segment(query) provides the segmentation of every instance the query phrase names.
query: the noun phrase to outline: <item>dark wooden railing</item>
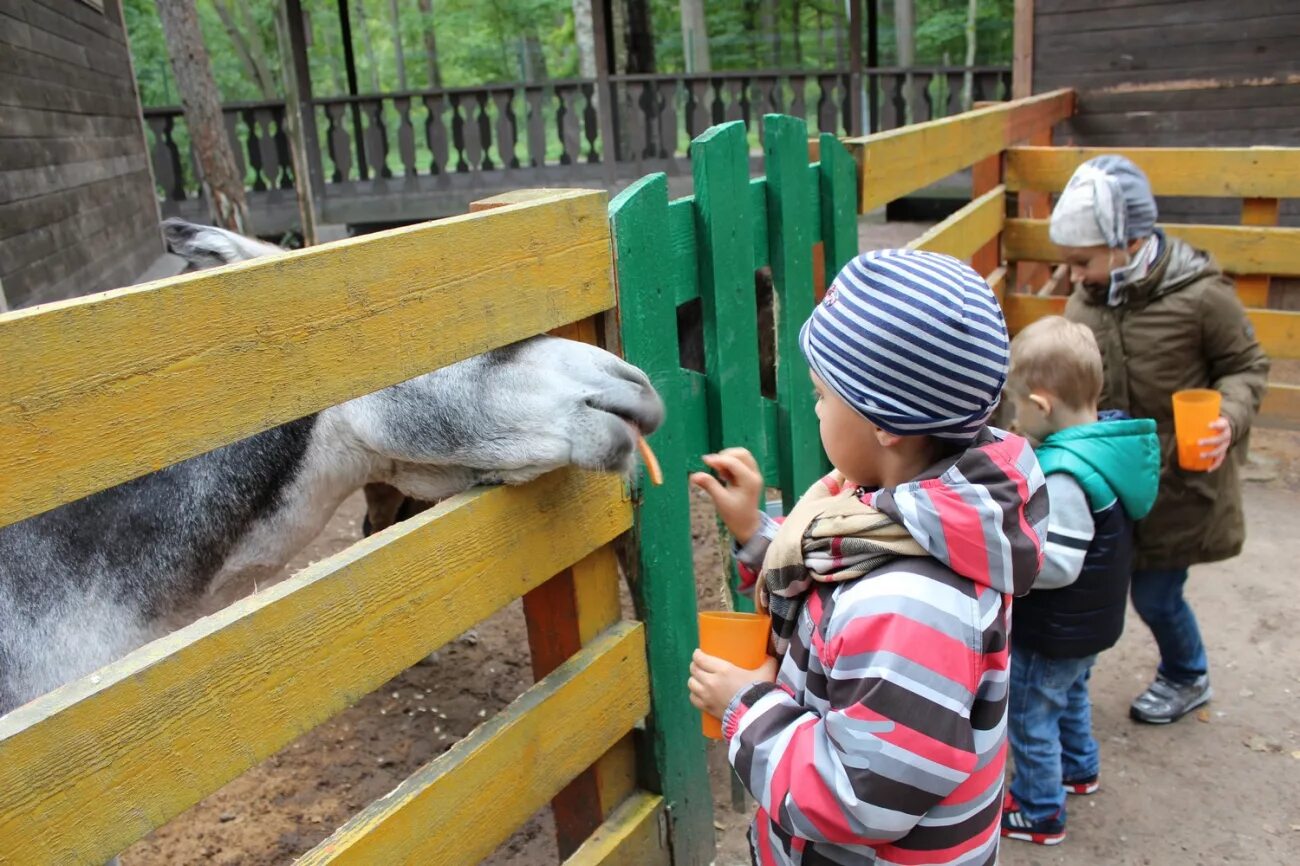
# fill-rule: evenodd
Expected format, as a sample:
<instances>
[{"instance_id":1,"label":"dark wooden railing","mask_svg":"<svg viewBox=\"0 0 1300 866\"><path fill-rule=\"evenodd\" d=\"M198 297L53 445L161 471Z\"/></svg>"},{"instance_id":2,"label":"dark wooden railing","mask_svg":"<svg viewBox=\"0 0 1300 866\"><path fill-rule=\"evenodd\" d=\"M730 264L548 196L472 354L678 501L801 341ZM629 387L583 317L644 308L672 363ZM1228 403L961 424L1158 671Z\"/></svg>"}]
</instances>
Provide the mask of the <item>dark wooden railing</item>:
<instances>
[{"instance_id":1,"label":"dark wooden railing","mask_svg":"<svg viewBox=\"0 0 1300 866\"><path fill-rule=\"evenodd\" d=\"M357 221L430 217L459 211L467 201L490 191L530 185L607 184L659 170L674 174L690 172L685 160L691 139L717 122L745 120L755 149L762 142L762 115L772 112L804 117L810 129L842 135L853 134L848 69L819 71L766 70L686 75L616 75L609 78L609 97L599 93L596 80L581 79L320 98L312 101L320 152L308 155L320 165L325 184L320 196L326 221ZM269 223L293 222L292 165L282 102L233 103L225 108L226 130L247 178L255 225L268 225L257 213L268 208L278 211ZM870 68L863 75L864 114L872 129L885 129L960 112L966 69L960 67ZM198 185L180 108L145 109L155 173L165 212L201 216ZM1007 67L979 67L973 70L973 100L1007 99L1011 75ZM603 139L604 119L613 135L612 149ZM607 101L613 115L601 118Z\"/></svg>"}]
</instances>

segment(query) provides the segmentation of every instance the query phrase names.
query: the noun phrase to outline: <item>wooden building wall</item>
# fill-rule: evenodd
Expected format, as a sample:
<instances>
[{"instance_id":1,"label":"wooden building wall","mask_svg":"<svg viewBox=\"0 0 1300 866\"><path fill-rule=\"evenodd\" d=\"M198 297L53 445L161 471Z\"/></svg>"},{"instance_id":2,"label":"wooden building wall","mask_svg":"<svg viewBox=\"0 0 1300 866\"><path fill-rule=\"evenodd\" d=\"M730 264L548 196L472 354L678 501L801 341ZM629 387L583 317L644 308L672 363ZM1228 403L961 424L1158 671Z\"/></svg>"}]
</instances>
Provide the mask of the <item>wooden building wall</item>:
<instances>
[{"instance_id":1,"label":"wooden building wall","mask_svg":"<svg viewBox=\"0 0 1300 866\"><path fill-rule=\"evenodd\" d=\"M1032 13L1032 90L1037 93L1067 86L1078 90L1078 115L1057 129L1057 143L1104 146L1300 146L1300 1L1285 0L1018 0L1021 27L1026 10ZM1239 223L1240 201L1172 199L1161 201L1162 217L1175 221ZM1300 224L1300 202L1283 203L1283 223Z\"/></svg>"},{"instance_id":2,"label":"wooden building wall","mask_svg":"<svg viewBox=\"0 0 1300 866\"><path fill-rule=\"evenodd\" d=\"M0 283L11 307L20 307L130 284L163 253L155 195L119 0L0 0Z\"/></svg>"}]
</instances>

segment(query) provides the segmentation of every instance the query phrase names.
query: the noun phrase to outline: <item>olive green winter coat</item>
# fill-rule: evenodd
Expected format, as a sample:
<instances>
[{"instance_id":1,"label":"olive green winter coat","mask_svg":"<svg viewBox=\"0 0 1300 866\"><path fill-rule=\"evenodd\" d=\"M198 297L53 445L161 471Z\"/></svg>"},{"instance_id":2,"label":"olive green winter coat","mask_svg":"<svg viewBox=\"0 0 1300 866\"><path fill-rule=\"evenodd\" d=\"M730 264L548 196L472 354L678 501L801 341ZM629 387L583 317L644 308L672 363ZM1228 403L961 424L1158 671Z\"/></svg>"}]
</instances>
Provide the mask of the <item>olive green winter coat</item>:
<instances>
[{"instance_id":1,"label":"olive green winter coat","mask_svg":"<svg viewBox=\"0 0 1300 866\"><path fill-rule=\"evenodd\" d=\"M1163 238L1162 250L1146 278L1128 287L1122 305L1106 306L1107 288L1079 287L1067 303L1066 317L1091 328L1102 351L1105 375L1100 407L1155 419L1162 452L1162 468L1158 498L1148 517L1136 525L1139 569L1176 568L1233 557L1240 552L1246 537L1239 479L1251 425L1266 389L1269 360L1260 347L1231 281L1225 278L1209 256L1174 238ZM1234 442L1223 465L1213 473L1183 471L1177 464L1171 397L1176 390L1208 387L1222 392L1222 414L1231 421Z\"/></svg>"}]
</instances>

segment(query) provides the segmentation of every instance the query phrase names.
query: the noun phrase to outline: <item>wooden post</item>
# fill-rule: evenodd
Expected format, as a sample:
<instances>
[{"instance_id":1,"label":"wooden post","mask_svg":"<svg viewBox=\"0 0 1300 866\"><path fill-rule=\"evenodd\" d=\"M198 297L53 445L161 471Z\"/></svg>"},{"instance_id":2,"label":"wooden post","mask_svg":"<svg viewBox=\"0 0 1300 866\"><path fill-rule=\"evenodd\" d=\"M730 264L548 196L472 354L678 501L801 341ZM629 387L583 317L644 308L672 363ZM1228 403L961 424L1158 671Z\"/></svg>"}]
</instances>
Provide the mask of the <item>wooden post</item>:
<instances>
[{"instance_id":1,"label":"wooden post","mask_svg":"<svg viewBox=\"0 0 1300 866\"><path fill-rule=\"evenodd\" d=\"M301 5L301 0L285 0L284 4L277 4L275 20L277 36L282 56L290 58L292 62L281 62L286 99L285 112L292 157L295 184L305 247L317 244L317 212L316 199L323 191L323 172L312 98L312 91Z\"/></svg>"},{"instance_id":2,"label":"wooden post","mask_svg":"<svg viewBox=\"0 0 1300 866\"><path fill-rule=\"evenodd\" d=\"M862 0L848 0L850 69L849 76L850 108L850 121L848 135L859 136L863 134L864 125L863 116L864 91L863 84L863 41ZM874 5L875 0L866 0Z\"/></svg>"},{"instance_id":3,"label":"wooden post","mask_svg":"<svg viewBox=\"0 0 1300 866\"><path fill-rule=\"evenodd\" d=\"M996 154L975 163L972 169L972 199L977 198L998 186L1002 181L1002 154ZM982 276L987 277L999 267L1001 254L1001 235L1000 233L974 253L971 260L972 267Z\"/></svg>"},{"instance_id":4,"label":"wooden post","mask_svg":"<svg viewBox=\"0 0 1300 866\"><path fill-rule=\"evenodd\" d=\"M610 8L612 0L582 0L582 2L590 2L595 45L596 85L597 110L602 144L601 157L604 178L607 186L616 183L618 150L615 135L615 114L617 102L617 95L610 81L612 9Z\"/></svg>"},{"instance_id":5,"label":"wooden post","mask_svg":"<svg viewBox=\"0 0 1300 866\"><path fill-rule=\"evenodd\" d=\"M523 601L534 678L538 682L620 619L618 559L612 546L606 546L525 595ZM611 749L605 756L570 782L551 802L560 857L566 859L600 826L604 819L635 787L635 754L630 736Z\"/></svg>"},{"instance_id":6,"label":"wooden post","mask_svg":"<svg viewBox=\"0 0 1300 866\"><path fill-rule=\"evenodd\" d=\"M699 712L692 707L684 687L693 650L698 646L696 587L692 556L690 500L685 484L688 472L698 464L698 455L708 448L702 381L681 369L676 324L677 296L694 272L666 266L678 255L671 241L667 178L663 173L645 176L618 195L610 205L622 338L627 360L647 371L657 389L673 408L662 427L651 438L668 483L642 488L636 513L638 542L628 563L629 581L640 618L646 623L652 706L646 733L648 787L663 794L669 820L669 838L675 866L704 866L714 859L713 803Z\"/></svg>"},{"instance_id":7,"label":"wooden post","mask_svg":"<svg viewBox=\"0 0 1300 866\"><path fill-rule=\"evenodd\" d=\"M1277 226L1279 218L1279 200L1275 198L1247 198L1243 200L1242 226ZM1246 307L1267 307L1269 302L1270 276L1266 274L1239 275L1236 279L1236 287L1239 298Z\"/></svg>"},{"instance_id":8,"label":"wooden post","mask_svg":"<svg viewBox=\"0 0 1300 866\"><path fill-rule=\"evenodd\" d=\"M879 0L865 0L867 4L867 57L869 104L868 132L877 132L880 127L879 116L881 103L880 98L880 79L875 70L879 67Z\"/></svg>"},{"instance_id":9,"label":"wooden post","mask_svg":"<svg viewBox=\"0 0 1300 866\"><path fill-rule=\"evenodd\" d=\"M1036 291L1046 285L1053 275L1051 265L1043 262L1025 262L1016 264L1014 285L1011 290L1027 289L1031 291ZM1017 194L1017 212L1019 217L1042 219L1050 217L1051 207L1050 194L1044 191L1022 190ZM1028 141L1030 146L1051 146L1053 140L1051 127L1032 133ZM1068 292L1069 284L1067 279L1064 284Z\"/></svg>"},{"instance_id":10,"label":"wooden post","mask_svg":"<svg viewBox=\"0 0 1300 866\"><path fill-rule=\"evenodd\" d=\"M1014 0L1012 98L1017 99L1033 95L1033 74L1034 54L1033 50L1034 0Z\"/></svg>"},{"instance_id":11,"label":"wooden post","mask_svg":"<svg viewBox=\"0 0 1300 866\"><path fill-rule=\"evenodd\" d=\"M360 107L354 98L358 96L358 84L350 20L349 0L338 0L337 4L344 55L345 68L349 94L353 99L351 103L351 110L359 176L363 181L369 177Z\"/></svg>"}]
</instances>

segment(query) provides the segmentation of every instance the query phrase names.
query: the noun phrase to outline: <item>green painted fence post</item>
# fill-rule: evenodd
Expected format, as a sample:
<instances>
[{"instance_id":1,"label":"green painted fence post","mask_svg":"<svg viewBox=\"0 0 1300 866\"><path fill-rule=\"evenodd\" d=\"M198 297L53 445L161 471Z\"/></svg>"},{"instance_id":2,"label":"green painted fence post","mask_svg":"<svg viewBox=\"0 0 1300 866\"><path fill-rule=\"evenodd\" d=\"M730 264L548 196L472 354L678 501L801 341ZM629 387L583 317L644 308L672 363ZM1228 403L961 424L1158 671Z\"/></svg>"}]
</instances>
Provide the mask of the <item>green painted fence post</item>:
<instances>
[{"instance_id":1,"label":"green painted fence post","mask_svg":"<svg viewBox=\"0 0 1300 866\"><path fill-rule=\"evenodd\" d=\"M814 308L812 249L818 228L807 219L812 211L806 123L800 119L772 114L764 117L768 236L772 272L776 297L777 405L780 481L786 513L822 473L823 462L812 387L799 344L800 329Z\"/></svg>"},{"instance_id":2,"label":"green painted fence post","mask_svg":"<svg viewBox=\"0 0 1300 866\"><path fill-rule=\"evenodd\" d=\"M821 233L824 243L827 284L858 252L857 214L858 188L856 164L847 149L831 134L825 133L820 136L820 165Z\"/></svg>"},{"instance_id":3,"label":"green painted fence post","mask_svg":"<svg viewBox=\"0 0 1300 866\"><path fill-rule=\"evenodd\" d=\"M763 409L759 373L752 201L749 185L749 155L744 121L734 121L711 128L695 139L691 147L700 289L704 319L705 362L712 448L738 446L748 448L762 466L766 461L766 443L762 425Z\"/></svg>"},{"instance_id":4,"label":"green painted fence post","mask_svg":"<svg viewBox=\"0 0 1300 866\"><path fill-rule=\"evenodd\" d=\"M667 181L663 173L642 178L616 197L608 206L615 253L623 350L628 361L644 369L664 397L669 411L664 426L650 438L666 478L663 487L642 486L636 525L636 562L631 563L633 592L639 615L646 625L652 712L647 725L654 778L647 781L665 797L670 824L669 837L675 866L704 866L712 861L715 849L712 802L705 746L698 712L690 705L686 684L691 653L699 645L687 471L698 443L691 441L692 414L704 412L703 402L680 367L676 325L677 270L666 265L673 257L669 236Z\"/></svg>"}]
</instances>

